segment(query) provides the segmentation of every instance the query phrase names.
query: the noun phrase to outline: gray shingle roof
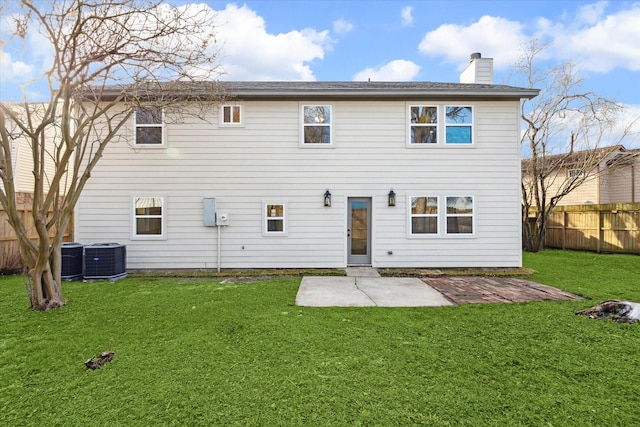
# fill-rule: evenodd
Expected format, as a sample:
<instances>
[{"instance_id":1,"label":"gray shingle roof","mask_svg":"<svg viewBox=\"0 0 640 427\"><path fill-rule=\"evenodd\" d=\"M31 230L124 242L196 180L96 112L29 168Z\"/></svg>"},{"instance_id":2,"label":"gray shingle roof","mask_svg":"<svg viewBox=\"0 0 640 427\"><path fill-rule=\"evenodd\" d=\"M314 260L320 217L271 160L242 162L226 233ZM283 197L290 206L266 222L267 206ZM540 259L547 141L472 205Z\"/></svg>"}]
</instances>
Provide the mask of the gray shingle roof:
<instances>
[{"instance_id":1,"label":"gray shingle roof","mask_svg":"<svg viewBox=\"0 0 640 427\"><path fill-rule=\"evenodd\" d=\"M407 99L420 99L437 97L443 99L510 99L533 98L538 94L539 90L504 85L430 82L365 82L343 81L220 81L216 82L169 82L149 85L146 92L153 94L168 90L173 95L192 97L200 97L216 92L240 99ZM124 91L131 91L133 86L111 86L103 92L102 99L112 99ZM138 86L134 89L139 93L146 91Z\"/></svg>"},{"instance_id":2,"label":"gray shingle roof","mask_svg":"<svg viewBox=\"0 0 640 427\"><path fill-rule=\"evenodd\" d=\"M338 81L324 82L312 81L314 82L222 82L229 92L236 92L239 97L256 96L298 96L345 97L388 98L398 97L402 98L431 96L435 95L454 96L466 95L507 97L511 96L519 98L537 96L537 90L501 85L448 83L434 82L342 82Z\"/></svg>"}]
</instances>

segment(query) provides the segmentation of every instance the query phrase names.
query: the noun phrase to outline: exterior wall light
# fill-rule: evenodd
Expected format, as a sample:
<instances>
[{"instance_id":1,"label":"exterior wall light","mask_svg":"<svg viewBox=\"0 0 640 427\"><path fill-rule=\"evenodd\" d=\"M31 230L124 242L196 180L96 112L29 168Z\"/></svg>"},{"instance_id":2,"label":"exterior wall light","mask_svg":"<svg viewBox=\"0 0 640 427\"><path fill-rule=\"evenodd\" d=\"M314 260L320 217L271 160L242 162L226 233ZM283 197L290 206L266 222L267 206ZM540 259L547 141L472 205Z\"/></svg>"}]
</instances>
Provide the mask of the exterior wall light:
<instances>
[{"instance_id":1,"label":"exterior wall light","mask_svg":"<svg viewBox=\"0 0 640 427\"><path fill-rule=\"evenodd\" d=\"M331 194L329 190L327 188L327 190L324 194L324 206L327 207L331 207Z\"/></svg>"},{"instance_id":2,"label":"exterior wall light","mask_svg":"<svg viewBox=\"0 0 640 427\"><path fill-rule=\"evenodd\" d=\"M392 188L388 194L388 206L392 207L396 206L396 193L395 193Z\"/></svg>"}]
</instances>

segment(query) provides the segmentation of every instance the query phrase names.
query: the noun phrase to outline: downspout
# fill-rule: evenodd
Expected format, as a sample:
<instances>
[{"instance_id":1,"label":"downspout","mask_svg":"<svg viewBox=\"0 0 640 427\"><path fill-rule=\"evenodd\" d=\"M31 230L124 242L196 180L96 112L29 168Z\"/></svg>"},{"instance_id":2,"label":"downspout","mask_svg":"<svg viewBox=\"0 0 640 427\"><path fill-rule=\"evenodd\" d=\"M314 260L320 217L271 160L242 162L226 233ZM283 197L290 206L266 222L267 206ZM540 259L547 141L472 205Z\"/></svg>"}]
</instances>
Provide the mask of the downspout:
<instances>
[{"instance_id":1,"label":"downspout","mask_svg":"<svg viewBox=\"0 0 640 427\"><path fill-rule=\"evenodd\" d=\"M217 230L217 272L220 273L221 269L221 232L223 227L220 225L218 225Z\"/></svg>"}]
</instances>

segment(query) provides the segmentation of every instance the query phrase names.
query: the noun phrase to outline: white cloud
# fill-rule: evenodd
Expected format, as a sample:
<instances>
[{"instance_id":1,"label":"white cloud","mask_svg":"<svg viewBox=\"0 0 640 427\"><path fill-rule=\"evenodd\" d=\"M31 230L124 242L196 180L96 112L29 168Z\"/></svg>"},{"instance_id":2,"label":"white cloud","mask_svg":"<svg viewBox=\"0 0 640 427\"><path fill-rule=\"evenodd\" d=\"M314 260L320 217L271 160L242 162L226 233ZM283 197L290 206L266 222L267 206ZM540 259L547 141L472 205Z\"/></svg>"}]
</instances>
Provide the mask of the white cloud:
<instances>
[{"instance_id":1,"label":"white cloud","mask_svg":"<svg viewBox=\"0 0 640 427\"><path fill-rule=\"evenodd\" d=\"M578 10L576 17L578 22L582 22L588 24L593 24L600 20L602 17L608 4L608 1L599 1L599 2L582 6Z\"/></svg>"},{"instance_id":2,"label":"white cloud","mask_svg":"<svg viewBox=\"0 0 640 427\"><path fill-rule=\"evenodd\" d=\"M414 79L420 71L421 67L413 62L405 60L394 60L376 68L367 68L355 74L353 78L354 81L365 81L369 79L373 81L410 81Z\"/></svg>"},{"instance_id":3,"label":"white cloud","mask_svg":"<svg viewBox=\"0 0 640 427\"><path fill-rule=\"evenodd\" d=\"M4 51L0 51L0 74L3 80L8 81L24 80L26 76L30 76L34 70L34 66L21 61L13 61L11 54Z\"/></svg>"},{"instance_id":4,"label":"white cloud","mask_svg":"<svg viewBox=\"0 0 640 427\"><path fill-rule=\"evenodd\" d=\"M594 12L588 19L584 17L584 10L580 11L582 22L556 25L550 28L550 46L553 54L558 58L575 58L585 70L605 73L617 68L623 68L635 71L640 71L640 20L640 3L636 3L632 8L621 10L614 14L607 15L597 21L589 21L601 16L603 12ZM587 25L581 24L588 21Z\"/></svg>"},{"instance_id":5,"label":"white cloud","mask_svg":"<svg viewBox=\"0 0 640 427\"><path fill-rule=\"evenodd\" d=\"M561 21L555 21L542 17L534 18L528 26L524 23L493 16L484 16L470 25L459 25L447 24L427 33L419 45L420 52L427 55L444 57L444 62L457 64L461 67L467 63L468 55L473 52L481 52L484 57L494 57L494 66L498 69L509 67L516 61L526 41L535 38L547 43L548 47L542 57L563 61L571 59L579 63L583 70L605 73L617 68L640 72L640 2L621 5L625 8L610 14L605 13L612 3L602 1L577 8L574 16L565 16Z\"/></svg>"},{"instance_id":6,"label":"white cloud","mask_svg":"<svg viewBox=\"0 0 640 427\"><path fill-rule=\"evenodd\" d=\"M618 141L628 148L636 149L640 148L640 105L623 104L623 110L615 124L616 129L613 131L619 135L627 135L623 139Z\"/></svg>"},{"instance_id":7,"label":"white cloud","mask_svg":"<svg viewBox=\"0 0 640 427\"><path fill-rule=\"evenodd\" d=\"M218 12L218 21L215 30L217 39L221 45L221 55L220 59L227 74L225 78L237 80L316 80L313 72L309 65L311 61L323 58L326 51L331 49L333 41L329 36L329 30L319 31L310 28L275 34L268 33L263 19L245 5L241 7L229 3L225 9Z\"/></svg>"},{"instance_id":8,"label":"white cloud","mask_svg":"<svg viewBox=\"0 0 640 427\"><path fill-rule=\"evenodd\" d=\"M498 17L488 16L483 16L476 22L468 26L450 24L442 25L435 30L426 34L419 45L419 51L425 54L435 56L444 56L446 62L460 64L461 67L466 64L470 54L474 52L481 52L484 57L493 57L495 68L506 68L513 64L519 55L519 49L527 39L523 24Z\"/></svg>"},{"instance_id":9,"label":"white cloud","mask_svg":"<svg viewBox=\"0 0 640 427\"><path fill-rule=\"evenodd\" d=\"M401 25L404 26L411 26L413 22L413 15L412 17L413 7L411 6L406 6L402 8L401 13Z\"/></svg>"},{"instance_id":10,"label":"white cloud","mask_svg":"<svg viewBox=\"0 0 640 427\"><path fill-rule=\"evenodd\" d=\"M354 27L351 23L343 18L341 18L333 22L333 28L335 33L338 34L344 34L348 33L352 31Z\"/></svg>"}]
</instances>

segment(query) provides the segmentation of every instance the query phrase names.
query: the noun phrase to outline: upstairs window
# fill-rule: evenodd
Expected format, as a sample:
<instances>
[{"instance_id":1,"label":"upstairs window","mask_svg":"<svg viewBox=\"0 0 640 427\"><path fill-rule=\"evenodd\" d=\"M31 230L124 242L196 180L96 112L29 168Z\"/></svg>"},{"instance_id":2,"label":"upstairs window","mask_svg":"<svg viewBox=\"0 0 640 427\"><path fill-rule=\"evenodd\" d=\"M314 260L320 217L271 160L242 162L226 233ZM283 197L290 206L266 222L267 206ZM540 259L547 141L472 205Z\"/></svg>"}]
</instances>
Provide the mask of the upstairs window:
<instances>
[{"instance_id":1,"label":"upstairs window","mask_svg":"<svg viewBox=\"0 0 640 427\"><path fill-rule=\"evenodd\" d=\"M437 137L438 115L438 110L437 106L417 106L410 106L411 124L411 144L436 144L438 141Z\"/></svg>"},{"instance_id":2,"label":"upstairs window","mask_svg":"<svg viewBox=\"0 0 640 427\"><path fill-rule=\"evenodd\" d=\"M568 178L578 178L584 176L584 170L580 169L569 169L568 172Z\"/></svg>"},{"instance_id":3,"label":"upstairs window","mask_svg":"<svg viewBox=\"0 0 640 427\"><path fill-rule=\"evenodd\" d=\"M222 105L220 108L221 112L220 117L220 124L229 126L232 125L242 125L242 109L240 105Z\"/></svg>"},{"instance_id":4,"label":"upstairs window","mask_svg":"<svg viewBox=\"0 0 640 427\"><path fill-rule=\"evenodd\" d=\"M445 144L473 144L473 114L471 106L445 106Z\"/></svg>"},{"instance_id":5,"label":"upstairs window","mask_svg":"<svg viewBox=\"0 0 640 427\"><path fill-rule=\"evenodd\" d=\"M164 234L164 197L134 197L133 202L133 215L134 219L133 224L133 237L139 239L152 239L163 238Z\"/></svg>"},{"instance_id":6,"label":"upstairs window","mask_svg":"<svg viewBox=\"0 0 640 427\"><path fill-rule=\"evenodd\" d=\"M135 146L160 146L164 145L163 130L163 112L161 108L157 107L143 107L137 109L135 113Z\"/></svg>"},{"instance_id":7,"label":"upstairs window","mask_svg":"<svg viewBox=\"0 0 640 427\"><path fill-rule=\"evenodd\" d=\"M469 196L457 197L446 197L446 234L474 234L474 208L473 197Z\"/></svg>"},{"instance_id":8,"label":"upstairs window","mask_svg":"<svg viewBox=\"0 0 640 427\"><path fill-rule=\"evenodd\" d=\"M332 123L332 107L329 105L303 105L302 109L303 121L303 139L302 143L305 145L328 145L332 144L332 131L331 127Z\"/></svg>"},{"instance_id":9,"label":"upstairs window","mask_svg":"<svg viewBox=\"0 0 640 427\"><path fill-rule=\"evenodd\" d=\"M438 197L411 197L411 235L419 235L438 234Z\"/></svg>"}]
</instances>

